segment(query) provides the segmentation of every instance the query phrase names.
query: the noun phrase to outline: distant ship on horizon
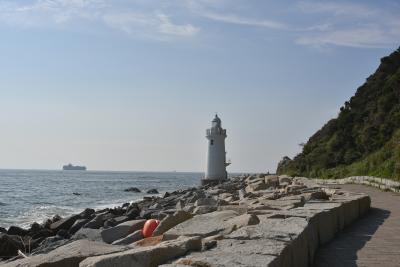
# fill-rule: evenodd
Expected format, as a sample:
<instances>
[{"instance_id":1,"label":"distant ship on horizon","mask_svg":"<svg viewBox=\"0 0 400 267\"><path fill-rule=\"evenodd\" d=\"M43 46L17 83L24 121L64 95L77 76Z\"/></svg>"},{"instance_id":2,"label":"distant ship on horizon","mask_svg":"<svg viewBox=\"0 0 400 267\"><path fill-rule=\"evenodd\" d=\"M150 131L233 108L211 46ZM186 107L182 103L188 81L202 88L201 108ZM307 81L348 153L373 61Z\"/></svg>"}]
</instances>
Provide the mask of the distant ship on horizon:
<instances>
[{"instance_id":1,"label":"distant ship on horizon","mask_svg":"<svg viewBox=\"0 0 400 267\"><path fill-rule=\"evenodd\" d=\"M86 167L84 166L75 166L70 163L68 165L64 165L63 168L63 170L75 170L86 171Z\"/></svg>"}]
</instances>

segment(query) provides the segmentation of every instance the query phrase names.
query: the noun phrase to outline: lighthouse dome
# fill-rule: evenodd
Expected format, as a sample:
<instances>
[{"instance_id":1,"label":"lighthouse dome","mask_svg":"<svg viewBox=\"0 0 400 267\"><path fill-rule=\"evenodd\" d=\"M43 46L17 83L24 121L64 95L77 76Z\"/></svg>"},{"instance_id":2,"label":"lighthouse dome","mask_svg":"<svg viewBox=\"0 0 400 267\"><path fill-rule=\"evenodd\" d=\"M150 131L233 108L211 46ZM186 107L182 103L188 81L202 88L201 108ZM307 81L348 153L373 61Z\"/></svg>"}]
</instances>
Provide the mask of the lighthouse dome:
<instances>
[{"instance_id":1,"label":"lighthouse dome","mask_svg":"<svg viewBox=\"0 0 400 267\"><path fill-rule=\"evenodd\" d=\"M214 120L213 118L212 123L212 127L221 127L221 120L216 113Z\"/></svg>"}]
</instances>

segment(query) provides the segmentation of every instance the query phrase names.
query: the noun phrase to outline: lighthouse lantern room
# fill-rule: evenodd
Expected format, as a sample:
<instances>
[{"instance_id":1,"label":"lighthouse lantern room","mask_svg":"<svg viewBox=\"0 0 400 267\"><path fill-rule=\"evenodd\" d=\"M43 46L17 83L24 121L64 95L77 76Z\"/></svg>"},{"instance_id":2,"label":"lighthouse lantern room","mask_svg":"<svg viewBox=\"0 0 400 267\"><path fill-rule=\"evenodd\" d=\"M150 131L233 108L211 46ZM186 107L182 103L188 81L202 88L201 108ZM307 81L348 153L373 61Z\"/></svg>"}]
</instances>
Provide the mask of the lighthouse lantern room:
<instances>
[{"instance_id":1,"label":"lighthouse lantern room","mask_svg":"<svg viewBox=\"0 0 400 267\"><path fill-rule=\"evenodd\" d=\"M202 180L202 184L215 184L220 183L227 179L227 173L226 168L230 163L226 162L225 142L226 134L226 130L222 128L221 119L216 115L212 122L211 128L206 130L206 137L208 140L207 163L206 169L205 176Z\"/></svg>"}]
</instances>

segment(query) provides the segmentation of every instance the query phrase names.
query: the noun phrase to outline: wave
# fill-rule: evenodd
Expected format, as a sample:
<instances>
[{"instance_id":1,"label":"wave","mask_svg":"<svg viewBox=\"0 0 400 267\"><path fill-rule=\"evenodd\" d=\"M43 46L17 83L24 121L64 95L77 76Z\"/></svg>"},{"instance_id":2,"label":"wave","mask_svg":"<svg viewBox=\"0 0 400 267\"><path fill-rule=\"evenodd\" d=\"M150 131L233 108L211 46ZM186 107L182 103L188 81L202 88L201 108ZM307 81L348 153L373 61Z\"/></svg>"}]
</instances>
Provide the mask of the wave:
<instances>
[{"instance_id":1,"label":"wave","mask_svg":"<svg viewBox=\"0 0 400 267\"><path fill-rule=\"evenodd\" d=\"M0 206L7 206L9 204L2 202L0 202Z\"/></svg>"}]
</instances>

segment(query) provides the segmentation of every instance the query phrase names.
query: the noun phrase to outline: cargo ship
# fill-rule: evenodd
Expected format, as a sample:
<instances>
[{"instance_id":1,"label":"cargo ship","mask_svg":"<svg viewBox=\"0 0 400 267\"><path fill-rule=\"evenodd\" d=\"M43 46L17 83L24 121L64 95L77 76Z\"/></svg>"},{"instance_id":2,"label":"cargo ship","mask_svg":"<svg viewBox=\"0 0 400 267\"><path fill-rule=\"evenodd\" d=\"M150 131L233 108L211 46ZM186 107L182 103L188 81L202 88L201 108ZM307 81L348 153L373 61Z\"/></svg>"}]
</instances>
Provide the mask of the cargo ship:
<instances>
[{"instance_id":1,"label":"cargo ship","mask_svg":"<svg viewBox=\"0 0 400 267\"><path fill-rule=\"evenodd\" d=\"M84 166L75 166L70 163L71 164L65 165L63 166L63 170L75 170L82 171L86 171L86 167Z\"/></svg>"}]
</instances>

